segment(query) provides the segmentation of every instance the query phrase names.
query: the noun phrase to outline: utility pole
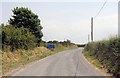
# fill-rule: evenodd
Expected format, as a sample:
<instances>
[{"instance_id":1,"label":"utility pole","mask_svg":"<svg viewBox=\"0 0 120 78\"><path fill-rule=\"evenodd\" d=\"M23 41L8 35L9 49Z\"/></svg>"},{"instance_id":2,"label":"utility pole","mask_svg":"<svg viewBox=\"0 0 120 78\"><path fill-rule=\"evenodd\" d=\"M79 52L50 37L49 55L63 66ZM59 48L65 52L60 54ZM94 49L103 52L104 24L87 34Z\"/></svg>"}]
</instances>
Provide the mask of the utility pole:
<instances>
[{"instance_id":1,"label":"utility pole","mask_svg":"<svg viewBox=\"0 0 120 78\"><path fill-rule=\"evenodd\" d=\"M118 3L118 37L120 37L120 0Z\"/></svg>"},{"instance_id":2,"label":"utility pole","mask_svg":"<svg viewBox=\"0 0 120 78\"><path fill-rule=\"evenodd\" d=\"M91 40L93 43L93 17L91 17Z\"/></svg>"},{"instance_id":3,"label":"utility pole","mask_svg":"<svg viewBox=\"0 0 120 78\"><path fill-rule=\"evenodd\" d=\"M88 44L90 41L90 37L88 33Z\"/></svg>"}]
</instances>

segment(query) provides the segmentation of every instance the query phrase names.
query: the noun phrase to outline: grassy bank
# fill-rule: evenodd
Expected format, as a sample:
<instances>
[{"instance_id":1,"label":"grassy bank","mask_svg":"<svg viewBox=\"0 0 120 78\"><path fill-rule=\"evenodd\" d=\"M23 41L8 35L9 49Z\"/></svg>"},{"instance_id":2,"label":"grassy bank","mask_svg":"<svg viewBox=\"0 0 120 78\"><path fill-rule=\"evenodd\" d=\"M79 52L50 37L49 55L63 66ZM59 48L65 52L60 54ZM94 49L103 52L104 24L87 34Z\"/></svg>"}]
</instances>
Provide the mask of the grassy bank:
<instances>
[{"instance_id":1,"label":"grassy bank","mask_svg":"<svg viewBox=\"0 0 120 78\"><path fill-rule=\"evenodd\" d=\"M2 73L2 51L0 49L0 77Z\"/></svg>"},{"instance_id":2,"label":"grassy bank","mask_svg":"<svg viewBox=\"0 0 120 78\"><path fill-rule=\"evenodd\" d=\"M57 45L57 46L54 50L50 50L44 47L39 47L35 48L32 50L17 50L13 52L8 52L10 51L6 52L3 52L2 57L3 61L2 62L2 71L3 75L12 70L16 68L21 67L27 64L36 60L38 60L44 58L48 56L64 50L66 50L76 48L76 46L74 45L70 45L72 46L65 47L61 45Z\"/></svg>"},{"instance_id":3,"label":"grassy bank","mask_svg":"<svg viewBox=\"0 0 120 78\"><path fill-rule=\"evenodd\" d=\"M97 59L93 56L87 51L83 51L83 54L88 61L92 64L94 65L92 66L95 66L99 71L104 73L108 76L113 76L111 74L107 73L107 70L103 68L105 67L100 63L98 59Z\"/></svg>"},{"instance_id":4,"label":"grassy bank","mask_svg":"<svg viewBox=\"0 0 120 78\"><path fill-rule=\"evenodd\" d=\"M102 68L106 70L107 72L108 73L109 73L116 77L116 78L120 77L120 49L119 51L120 47L120 38L112 38L108 40L104 40L95 42L88 43L85 47L84 51L83 52L84 55L88 60L99 68L102 69Z\"/></svg>"},{"instance_id":5,"label":"grassy bank","mask_svg":"<svg viewBox=\"0 0 120 78\"><path fill-rule=\"evenodd\" d=\"M103 66L99 61L98 59L97 59L93 56L87 51L83 51L83 54L87 59L90 63L94 64L97 68L101 69Z\"/></svg>"}]
</instances>

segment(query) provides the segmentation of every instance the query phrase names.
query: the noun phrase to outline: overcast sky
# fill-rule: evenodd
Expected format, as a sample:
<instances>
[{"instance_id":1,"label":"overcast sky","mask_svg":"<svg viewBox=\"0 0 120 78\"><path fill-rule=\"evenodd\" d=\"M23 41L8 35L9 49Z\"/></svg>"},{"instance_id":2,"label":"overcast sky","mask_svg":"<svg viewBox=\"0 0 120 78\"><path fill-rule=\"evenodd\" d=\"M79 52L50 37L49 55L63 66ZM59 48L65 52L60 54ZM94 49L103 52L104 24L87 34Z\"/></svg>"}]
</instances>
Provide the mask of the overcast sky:
<instances>
[{"instance_id":1,"label":"overcast sky","mask_svg":"<svg viewBox=\"0 0 120 78\"><path fill-rule=\"evenodd\" d=\"M68 39L76 43L84 43L88 42L88 34L90 34L91 18L92 17L94 17L98 12L102 6L104 2L100 2L92 0L91 0L92 2L85 0L84 2L80 1L82 2L55 2L52 0L50 0L54 2L48 2L45 0L46 2L4 2L0 3L0 7L2 10L2 20L0 23L7 23L12 14L11 9L12 9L18 6L19 7L26 7L30 9L36 14L38 15L40 20L41 20L41 24L43 28L43 35L44 33L43 40L49 41L47 40L64 40ZM118 5L117 0L116 1L114 0L114 2L107 2L105 6L101 12L94 20L94 40L100 40L105 39L118 34ZM113 0L109 0L107 1L111 1ZM56 0L58 1L60 0ZM70 0L72 1L74 0ZM102 0L104 1L106 0Z\"/></svg>"}]
</instances>

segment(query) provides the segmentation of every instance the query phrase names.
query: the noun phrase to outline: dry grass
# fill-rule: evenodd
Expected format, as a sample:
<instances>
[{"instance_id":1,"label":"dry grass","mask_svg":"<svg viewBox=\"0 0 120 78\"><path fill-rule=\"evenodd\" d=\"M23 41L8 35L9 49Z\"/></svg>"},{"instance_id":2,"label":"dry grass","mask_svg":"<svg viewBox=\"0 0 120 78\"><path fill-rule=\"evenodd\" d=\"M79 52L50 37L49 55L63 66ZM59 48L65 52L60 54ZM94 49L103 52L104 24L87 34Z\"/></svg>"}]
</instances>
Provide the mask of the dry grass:
<instances>
[{"instance_id":1,"label":"dry grass","mask_svg":"<svg viewBox=\"0 0 120 78\"><path fill-rule=\"evenodd\" d=\"M44 47L38 47L32 50L17 50L14 52L3 52L2 57L2 70L3 68L2 72L3 74L13 69L14 68L15 68L28 63L34 61L38 59L41 59L53 53L51 52L53 51L51 51Z\"/></svg>"},{"instance_id":2,"label":"dry grass","mask_svg":"<svg viewBox=\"0 0 120 78\"><path fill-rule=\"evenodd\" d=\"M8 52L10 51L6 52L3 52L2 59L3 59L2 62L2 70L3 68L2 73L3 75L12 70L21 66L23 66L27 64L36 60L38 60L44 58L48 56L64 50L66 50L76 48L76 46L72 46L66 47L59 45L54 49L56 50L50 50L44 47L39 47L35 48L32 50L17 50L13 52Z\"/></svg>"}]
</instances>

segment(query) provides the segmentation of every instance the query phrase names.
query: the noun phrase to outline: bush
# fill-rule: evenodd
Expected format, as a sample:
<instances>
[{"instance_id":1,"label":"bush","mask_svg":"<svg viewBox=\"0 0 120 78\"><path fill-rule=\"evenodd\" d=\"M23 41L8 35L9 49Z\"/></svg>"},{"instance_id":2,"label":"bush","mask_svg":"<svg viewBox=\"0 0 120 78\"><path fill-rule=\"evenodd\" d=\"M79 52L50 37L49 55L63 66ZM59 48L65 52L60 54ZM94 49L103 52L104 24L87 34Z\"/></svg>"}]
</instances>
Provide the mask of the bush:
<instances>
[{"instance_id":1,"label":"bush","mask_svg":"<svg viewBox=\"0 0 120 78\"><path fill-rule=\"evenodd\" d=\"M95 42L88 43L85 47L84 51L85 50L87 51L93 56L97 58L95 59L98 59L101 64L102 64L104 68L108 70L108 72L112 74L117 77L120 77L120 38L111 38L110 40L106 40Z\"/></svg>"},{"instance_id":2,"label":"bush","mask_svg":"<svg viewBox=\"0 0 120 78\"><path fill-rule=\"evenodd\" d=\"M16 50L17 49L30 49L35 47L35 43L36 39L34 35L32 35L31 31L30 33L28 29L24 28L16 28L11 25L5 25L7 26L3 26L2 29L2 41L3 47L2 45L3 51L7 49L8 48L12 51Z\"/></svg>"}]
</instances>

